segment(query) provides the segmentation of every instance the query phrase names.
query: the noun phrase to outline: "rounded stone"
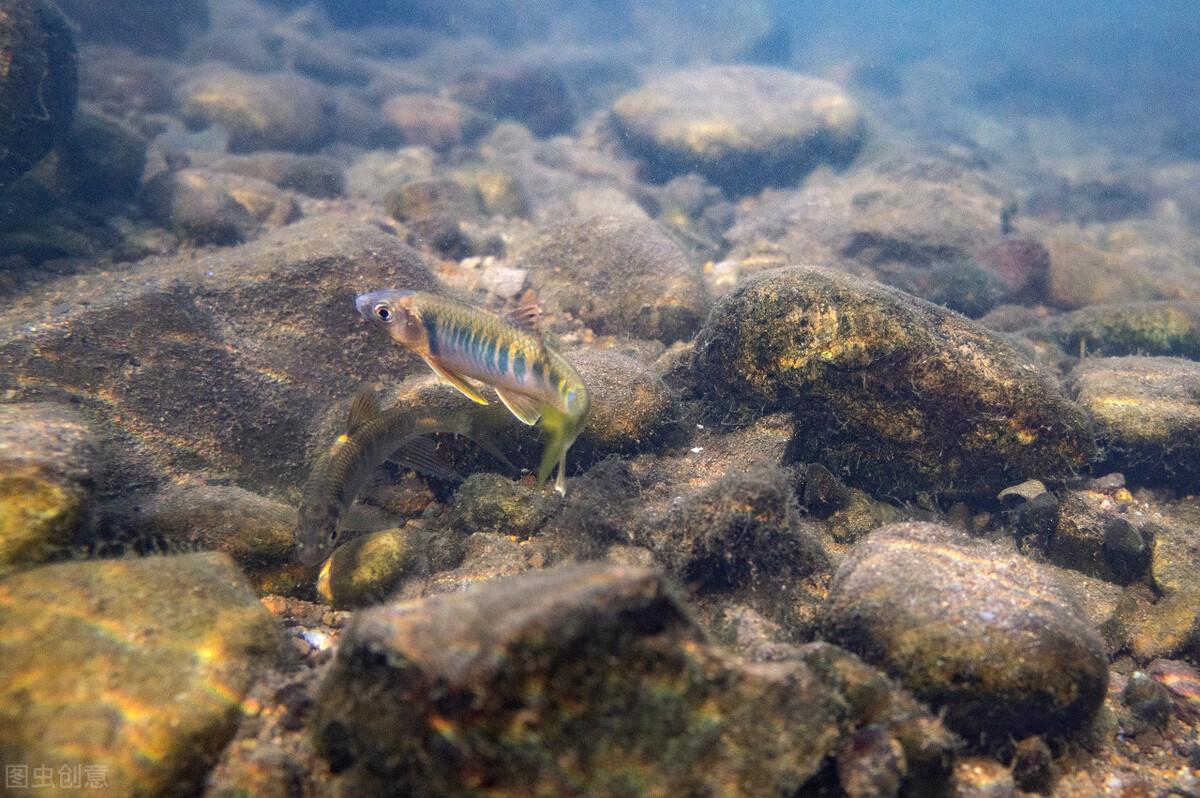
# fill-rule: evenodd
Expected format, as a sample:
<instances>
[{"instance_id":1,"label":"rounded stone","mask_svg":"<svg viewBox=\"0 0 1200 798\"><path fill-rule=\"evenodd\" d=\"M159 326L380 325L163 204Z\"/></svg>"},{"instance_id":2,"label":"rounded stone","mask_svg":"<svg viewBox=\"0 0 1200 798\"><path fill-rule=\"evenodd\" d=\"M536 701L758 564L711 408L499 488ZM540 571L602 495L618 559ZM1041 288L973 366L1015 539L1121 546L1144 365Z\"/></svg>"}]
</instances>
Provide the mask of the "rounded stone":
<instances>
[{"instance_id":1,"label":"rounded stone","mask_svg":"<svg viewBox=\"0 0 1200 798\"><path fill-rule=\"evenodd\" d=\"M963 495L990 494L1025 477L1044 478L1068 473L1090 460L1095 449L1086 415L1063 395L1055 381L1004 340L955 313L872 282L828 270L796 267L767 272L718 301L697 339L693 367L695 381L716 399L766 412L790 409L804 419L792 443L792 457L802 462L820 462L875 495L911 496L924 490Z\"/></svg>"},{"instance_id":2,"label":"rounded stone","mask_svg":"<svg viewBox=\"0 0 1200 798\"><path fill-rule=\"evenodd\" d=\"M34 166L69 130L76 108L78 85L77 60L74 39L68 23L54 5L37 0L13 0L0 8L0 119L6 120L0 127L0 190Z\"/></svg>"},{"instance_id":3,"label":"rounded stone","mask_svg":"<svg viewBox=\"0 0 1200 798\"><path fill-rule=\"evenodd\" d=\"M847 164L860 149L864 135L863 117L852 99L837 84L780 69L751 66L715 66L666 74L619 98L612 108L612 118L624 143L632 153L644 158L648 178L661 182L681 174L696 172L731 194L757 193L764 185L791 185L820 163Z\"/></svg>"},{"instance_id":4,"label":"rounded stone","mask_svg":"<svg viewBox=\"0 0 1200 798\"><path fill-rule=\"evenodd\" d=\"M192 126L218 125L229 133L229 150L237 152L264 150L311 151L328 142L333 135L332 106L324 90L319 84L293 74L256 75L225 68L215 68L204 72L185 83L179 91L178 100L182 116Z\"/></svg>"},{"instance_id":5,"label":"rounded stone","mask_svg":"<svg viewBox=\"0 0 1200 798\"><path fill-rule=\"evenodd\" d=\"M709 304L700 269L693 267L677 244L654 222L608 216L594 216L580 219L572 219L548 226L535 238L513 252L512 261L530 271L531 282L541 296L552 300L602 334L626 334L669 343L690 337L700 325Z\"/></svg>"},{"instance_id":6,"label":"rounded stone","mask_svg":"<svg viewBox=\"0 0 1200 798\"><path fill-rule=\"evenodd\" d=\"M1000 739L1009 736L1078 729L1098 711L1107 690L1108 670L1103 642L1089 624L1068 588L1047 570L995 544L977 541L946 527L922 522L884 526L865 539L839 567L830 590L825 617L826 636L889 672L922 699L945 711L946 723L964 735Z\"/></svg>"}]
</instances>

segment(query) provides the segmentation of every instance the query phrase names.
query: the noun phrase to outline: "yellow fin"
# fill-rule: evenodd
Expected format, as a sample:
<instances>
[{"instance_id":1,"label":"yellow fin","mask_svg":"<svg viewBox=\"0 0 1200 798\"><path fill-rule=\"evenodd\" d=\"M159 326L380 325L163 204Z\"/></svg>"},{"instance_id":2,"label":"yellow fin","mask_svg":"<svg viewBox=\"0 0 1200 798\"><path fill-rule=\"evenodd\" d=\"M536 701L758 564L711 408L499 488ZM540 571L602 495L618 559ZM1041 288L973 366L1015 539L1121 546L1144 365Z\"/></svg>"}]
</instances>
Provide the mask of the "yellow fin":
<instances>
[{"instance_id":1,"label":"yellow fin","mask_svg":"<svg viewBox=\"0 0 1200 798\"><path fill-rule=\"evenodd\" d=\"M380 407L378 395L370 386L363 386L356 394L349 409L347 419L347 433L351 434L380 413Z\"/></svg>"},{"instance_id":2,"label":"yellow fin","mask_svg":"<svg viewBox=\"0 0 1200 798\"><path fill-rule=\"evenodd\" d=\"M498 388L495 391L507 409L524 424L532 426L537 423L541 415L541 401L524 394L515 392L506 392Z\"/></svg>"},{"instance_id":3,"label":"yellow fin","mask_svg":"<svg viewBox=\"0 0 1200 798\"><path fill-rule=\"evenodd\" d=\"M437 375L473 401L481 405L487 405L490 403L462 377L446 369L430 356L424 356L424 360Z\"/></svg>"}]
</instances>

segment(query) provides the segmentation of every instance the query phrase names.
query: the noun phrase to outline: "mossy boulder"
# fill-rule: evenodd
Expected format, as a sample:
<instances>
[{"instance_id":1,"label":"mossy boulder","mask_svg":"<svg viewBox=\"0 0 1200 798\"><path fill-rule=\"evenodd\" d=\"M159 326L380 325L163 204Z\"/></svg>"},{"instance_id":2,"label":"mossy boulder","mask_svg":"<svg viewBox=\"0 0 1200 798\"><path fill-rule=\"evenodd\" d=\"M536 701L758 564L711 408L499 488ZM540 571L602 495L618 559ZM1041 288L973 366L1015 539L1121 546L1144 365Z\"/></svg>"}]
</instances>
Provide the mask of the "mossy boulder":
<instances>
[{"instance_id":1,"label":"mossy boulder","mask_svg":"<svg viewBox=\"0 0 1200 798\"><path fill-rule=\"evenodd\" d=\"M360 790L401 792L412 796L561 795L564 788L602 798L643 794L752 796L791 794L815 774L838 737L845 704L801 662L743 664L710 645L659 576L643 569L596 565L552 569L494 582L463 592L368 609L355 613L319 695L313 731L318 750Z\"/></svg>"},{"instance_id":2,"label":"mossy boulder","mask_svg":"<svg viewBox=\"0 0 1200 798\"><path fill-rule=\"evenodd\" d=\"M640 361L615 349L602 349L581 348L565 354L577 369L588 388L592 401L586 425L573 451L594 456L643 450L660 442L671 429L675 406L673 397L661 378Z\"/></svg>"},{"instance_id":3,"label":"mossy boulder","mask_svg":"<svg viewBox=\"0 0 1200 798\"><path fill-rule=\"evenodd\" d=\"M228 556L216 552L169 557L47 565L0 581L0 753L6 763L52 763L56 766L104 767L109 795L140 795L201 792L206 772L235 732L244 711L242 701L255 678L279 656L281 639L270 617Z\"/></svg>"},{"instance_id":4,"label":"mossy boulder","mask_svg":"<svg viewBox=\"0 0 1200 798\"><path fill-rule=\"evenodd\" d=\"M1070 590L1045 569L997 545L973 540L948 528L932 524L908 523L885 526L864 539L839 567L830 590L825 619L827 638L849 649L899 679L917 697L944 711L947 725L965 735L993 740L1026 734L1080 729L1096 712L1104 699L1109 674L1104 644L1078 606Z\"/></svg>"},{"instance_id":5,"label":"mossy boulder","mask_svg":"<svg viewBox=\"0 0 1200 798\"><path fill-rule=\"evenodd\" d=\"M1035 334L1044 334L1070 354L1113 356L1136 355L1185 357L1200 361L1200 302L1160 301L1101 305L1079 309L1051 319L1039 329L1031 330Z\"/></svg>"},{"instance_id":6,"label":"mossy boulder","mask_svg":"<svg viewBox=\"0 0 1200 798\"><path fill-rule=\"evenodd\" d=\"M1024 478L1064 475L1090 461L1095 451L1087 416L1064 396L1054 380L1005 341L955 313L870 281L821 269L795 267L765 273L719 301L697 339L693 368L695 381L714 399L756 411L791 410L801 420L792 443L792 457L802 462L819 462L875 495L910 496L923 492L970 495L991 494Z\"/></svg>"},{"instance_id":7,"label":"mossy boulder","mask_svg":"<svg viewBox=\"0 0 1200 798\"><path fill-rule=\"evenodd\" d=\"M530 280L545 302L556 304L602 333L627 335L669 343L691 336L699 326L708 307L707 293L699 269L690 264L679 246L652 221L604 215L564 220L544 228L537 236L512 250L511 261L530 272Z\"/></svg>"},{"instance_id":8,"label":"mossy boulder","mask_svg":"<svg viewBox=\"0 0 1200 798\"><path fill-rule=\"evenodd\" d=\"M819 164L847 165L863 144L865 125L855 102L837 84L781 69L727 64L664 74L617 99L610 114L625 148L643 160L647 178L660 182L693 171L733 195L755 193L763 187L793 184Z\"/></svg>"},{"instance_id":9,"label":"mossy boulder","mask_svg":"<svg viewBox=\"0 0 1200 798\"><path fill-rule=\"evenodd\" d=\"M1093 416L1108 467L1122 471L1131 481L1143 484L1169 484L1183 491L1193 491L1200 487L1200 362L1164 357L1085 358L1071 373L1070 380L1079 402Z\"/></svg>"},{"instance_id":10,"label":"mossy boulder","mask_svg":"<svg viewBox=\"0 0 1200 798\"><path fill-rule=\"evenodd\" d=\"M0 124L0 193L16 178L34 166L68 131L75 115L78 87L78 70L74 37L67 21L52 3L41 0L12 0L0 8Z\"/></svg>"},{"instance_id":11,"label":"mossy boulder","mask_svg":"<svg viewBox=\"0 0 1200 798\"><path fill-rule=\"evenodd\" d=\"M495 473L479 473L469 477L459 489L448 519L449 527L462 536L482 532L498 534L524 539L534 536L558 508L559 501L556 496L538 488Z\"/></svg>"},{"instance_id":12,"label":"mossy boulder","mask_svg":"<svg viewBox=\"0 0 1200 798\"><path fill-rule=\"evenodd\" d=\"M47 560L57 550L74 542L80 532L86 529L90 517L98 453L96 438L88 421L75 411L65 406L46 403L0 404L0 574Z\"/></svg>"}]
</instances>

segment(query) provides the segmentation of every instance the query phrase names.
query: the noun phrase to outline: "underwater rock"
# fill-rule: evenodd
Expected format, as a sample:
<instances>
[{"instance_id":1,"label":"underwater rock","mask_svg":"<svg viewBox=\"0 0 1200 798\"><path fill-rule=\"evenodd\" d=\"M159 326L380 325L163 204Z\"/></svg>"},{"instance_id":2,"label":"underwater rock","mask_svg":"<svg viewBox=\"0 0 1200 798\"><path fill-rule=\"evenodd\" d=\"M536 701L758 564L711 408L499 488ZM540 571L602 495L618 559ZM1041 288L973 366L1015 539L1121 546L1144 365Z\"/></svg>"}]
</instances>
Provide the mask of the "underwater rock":
<instances>
[{"instance_id":1,"label":"underwater rock","mask_svg":"<svg viewBox=\"0 0 1200 798\"><path fill-rule=\"evenodd\" d=\"M324 88L310 80L288 73L256 75L225 68L209 68L187 80L178 91L178 101L183 118L193 127L218 126L228 133L230 151L281 150L300 152L311 151L330 141L333 134L333 108Z\"/></svg>"},{"instance_id":2,"label":"underwater rock","mask_svg":"<svg viewBox=\"0 0 1200 798\"><path fill-rule=\"evenodd\" d=\"M238 484L255 491L293 487L306 479L311 463L307 450L312 423L333 403L346 397L357 382L391 374L398 380L422 364L369 332L354 312L353 296L383 285L428 290L436 284L424 261L415 251L373 225L334 214L299 222L262 235L253 243L207 254L148 259L115 277L103 272L72 275L42 283L35 298L0 310L0 388L19 400L35 397L75 402L119 444L111 448L124 486L183 472L236 473Z\"/></svg>"},{"instance_id":3,"label":"underwater rock","mask_svg":"<svg viewBox=\"0 0 1200 798\"><path fill-rule=\"evenodd\" d=\"M731 65L695 68L666 74L617 99L610 114L625 148L643 161L645 175L653 182L663 182L683 173L696 172L732 195L756 193L766 186L793 185L819 164L847 165L863 144L865 125L855 102L836 84L780 69L751 66Z\"/></svg>"},{"instance_id":4,"label":"underwater rock","mask_svg":"<svg viewBox=\"0 0 1200 798\"><path fill-rule=\"evenodd\" d=\"M879 726L867 726L843 738L838 748L835 758L839 784L847 798L885 798L898 795L906 769L901 744Z\"/></svg>"},{"instance_id":5,"label":"underwater rock","mask_svg":"<svg viewBox=\"0 0 1200 798\"><path fill-rule=\"evenodd\" d=\"M545 227L537 236L512 252L510 261L530 271L531 282L544 300L557 303L563 310L576 316L602 334L623 334L670 343L690 337L700 325L709 304L700 271L690 264L676 243L652 222L605 216L568 220Z\"/></svg>"},{"instance_id":6,"label":"underwater rock","mask_svg":"<svg viewBox=\"0 0 1200 798\"><path fill-rule=\"evenodd\" d=\"M137 114L163 112L169 110L173 103L172 82L176 69L174 62L144 57L122 47L89 46L82 48L79 54L79 99L115 119L125 119Z\"/></svg>"},{"instance_id":7,"label":"underwater rock","mask_svg":"<svg viewBox=\"0 0 1200 798\"><path fill-rule=\"evenodd\" d=\"M406 579L425 574L429 567L427 554L428 534L415 526L377 531L356 537L335 550L321 579L321 593L334 609L354 609L378 603L398 588Z\"/></svg>"},{"instance_id":8,"label":"underwater rock","mask_svg":"<svg viewBox=\"0 0 1200 798\"><path fill-rule=\"evenodd\" d=\"M296 564L292 534L297 518L295 508L234 486L199 485L195 486L171 486L137 503L137 511L127 519L138 533L160 536L166 540L229 554L261 594L295 595L310 591L316 575L315 569Z\"/></svg>"},{"instance_id":9,"label":"underwater rock","mask_svg":"<svg viewBox=\"0 0 1200 798\"><path fill-rule=\"evenodd\" d=\"M909 522L884 527L863 540L840 565L830 590L825 619L826 636L894 675L919 698L944 711L947 725L965 735L1001 739L1011 735L1079 729L1098 710L1106 692L1108 669L1104 646L1067 590L1049 571L999 546L974 540L945 526Z\"/></svg>"},{"instance_id":10,"label":"underwater rock","mask_svg":"<svg viewBox=\"0 0 1200 798\"><path fill-rule=\"evenodd\" d=\"M404 144L412 146L426 146L436 150L444 150L470 142L485 134L494 122L475 111L451 99L419 94L403 94L390 97L383 102L382 115L386 123L396 131Z\"/></svg>"},{"instance_id":11,"label":"underwater rock","mask_svg":"<svg viewBox=\"0 0 1200 798\"><path fill-rule=\"evenodd\" d=\"M38 162L70 128L76 108L78 87L77 58L73 34L67 21L53 4L39 0L12 0L0 12L0 102L0 119L6 120L0 127L0 191Z\"/></svg>"},{"instance_id":12,"label":"underwater rock","mask_svg":"<svg viewBox=\"0 0 1200 798\"><path fill-rule=\"evenodd\" d=\"M1015 779L1010 769L996 760L983 757L964 757L956 763L954 773L954 798L1017 798Z\"/></svg>"},{"instance_id":13,"label":"underwater rock","mask_svg":"<svg viewBox=\"0 0 1200 798\"><path fill-rule=\"evenodd\" d=\"M369 793L381 788L416 795L468 795L482 781L494 790L524 795L556 794L564 786L599 798L629 795L632 785L648 794L711 794L753 796L792 793L811 777L836 742L843 708L836 695L799 662L741 664L707 643L682 606L653 571L615 566L562 567L498 581L463 592L362 610L351 621L318 697L313 738L334 772L346 772L354 787Z\"/></svg>"},{"instance_id":14,"label":"underwater rock","mask_svg":"<svg viewBox=\"0 0 1200 798\"><path fill-rule=\"evenodd\" d=\"M384 205L390 216L402 221L422 220L439 217L447 217L453 221L480 214L482 199L474 188L447 178L433 178L407 182L384 198Z\"/></svg>"},{"instance_id":15,"label":"underwater rock","mask_svg":"<svg viewBox=\"0 0 1200 798\"><path fill-rule=\"evenodd\" d=\"M605 454L646 450L661 439L673 423L675 405L670 391L657 375L638 360L613 349L580 348L566 354L578 371L593 398L586 424L577 444L581 453L586 452L588 457L597 457Z\"/></svg>"},{"instance_id":16,"label":"underwater rock","mask_svg":"<svg viewBox=\"0 0 1200 798\"><path fill-rule=\"evenodd\" d=\"M5 579L0 589L0 723L0 746L7 762L52 763L66 767L102 767L109 795L200 793L206 773L236 729L243 712L241 701L257 675L278 658L281 640L272 620L226 554L202 553L181 556L82 562L46 566Z\"/></svg>"},{"instance_id":17,"label":"underwater rock","mask_svg":"<svg viewBox=\"0 0 1200 798\"><path fill-rule=\"evenodd\" d=\"M1025 477L1046 477L1067 473L1089 461L1095 452L1088 420L1079 408L1063 396L1055 382L1002 339L954 313L869 281L820 269L792 268L765 273L718 301L698 337L693 368L697 383L717 399L758 408L758 412L787 409L803 419L792 445L792 458L801 462L819 462L876 496L907 497L926 490L950 494L990 494Z\"/></svg>"},{"instance_id":18,"label":"underwater rock","mask_svg":"<svg viewBox=\"0 0 1200 798\"><path fill-rule=\"evenodd\" d=\"M466 168L451 172L450 177L479 195L487 214L508 217L522 217L528 215L529 204L521 184L513 174L505 169L493 168Z\"/></svg>"},{"instance_id":19,"label":"underwater rock","mask_svg":"<svg viewBox=\"0 0 1200 798\"><path fill-rule=\"evenodd\" d=\"M525 484L495 473L478 473L470 476L461 486L449 511L448 527L463 537L475 533L490 533L513 537L524 540L534 536L558 508L560 502L557 496L535 486Z\"/></svg>"},{"instance_id":20,"label":"underwater rock","mask_svg":"<svg viewBox=\"0 0 1200 798\"><path fill-rule=\"evenodd\" d=\"M139 52L157 55L177 55L183 50L189 39L207 28L209 24L208 0L58 0L58 5L79 27L81 39L92 42L124 45Z\"/></svg>"},{"instance_id":21,"label":"underwater rock","mask_svg":"<svg viewBox=\"0 0 1200 798\"><path fill-rule=\"evenodd\" d=\"M1137 661L1145 662L1158 657L1193 656L1200 652L1200 543L1195 533L1200 526L1200 506L1193 500L1186 499L1166 506L1152 517L1153 541L1150 570L1151 582L1161 598L1152 606L1138 616L1130 638L1130 651Z\"/></svg>"},{"instance_id":22,"label":"underwater rock","mask_svg":"<svg viewBox=\"0 0 1200 798\"><path fill-rule=\"evenodd\" d=\"M1141 484L1167 484L1186 492L1200 489L1200 364L1193 360L1164 357L1085 358L1071 373L1069 378L1078 401L1095 421L1099 441L1105 454L1107 467L1124 473L1131 482Z\"/></svg>"},{"instance_id":23,"label":"underwater rock","mask_svg":"<svg viewBox=\"0 0 1200 798\"><path fill-rule=\"evenodd\" d=\"M1200 269L1197 265L1196 253L1200 251L1200 240L1182 224L1167 224L1151 221L1127 221L1081 229L1064 225L1054 226L1038 235L1050 254L1049 288L1048 304L1071 309L1094 305L1176 299L1192 301L1200 300Z\"/></svg>"},{"instance_id":24,"label":"underwater rock","mask_svg":"<svg viewBox=\"0 0 1200 798\"><path fill-rule=\"evenodd\" d=\"M225 173L194 169L184 169L173 172L164 172L149 181L143 191L143 201L150 213L182 237L196 244L234 245L255 237L261 223L274 228L292 222L299 214L299 209L291 197L266 181Z\"/></svg>"},{"instance_id":25,"label":"underwater rock","mask_svg":"<svg viewBox=\"0 0 1200 798\"><path fill-rule=\"evenodd\" d=\"M1127 584L1144 576L1149 565L1152 536L1141 529L1142 520L1122 514L1104 494L1086 491L1067 491L1060 497L1058 517L1046 549L1046 557L1052 563L1096 578L1120 584Z\"/></svg>"},{"instance_id":26,"label":"underwater rock","mask_svg":"<svg viewBox=\"0 0 1200 798\"><path fill-rule=\"evenodd\" d=\"M97 444L93 431L85 418L67 406L45 403L0 403L0 574L44 561L50 557L56 547L71 543L89 521L97 460Z\"/></svg>"},{"instance_id":27,"label":"underwater rock","mask_svg":"<svg viewBox=\"0 0 1200 798\"><path fill-rule=\"evenodd\" d=\"M785 580L825 569L829 561L811 524L802 522L793 492L792 474L778 467L762 466L729 473L696 490L676 496L664 509L645 523L646 528L639 531L637 542L652 550L661 563L682 581L702 588L719 589Z\"/></svg>"},{"instance_id":28,"label":"underwater rock","mask_svg":"<svg viewBox=\"0 0 1200 798\"><path fill-rule=\"evenodd\" d=\"M576 114L570 93L562 75L550 66L530 65L507 71L494 70L469 72L451 83L446 89L451 98L476 108L494 117L515 120L525 125L535 136L545 137L569 131L575 123Z\"/></svg>"},{"instance_id":29,"label":"underwater rock","mask_svg":"<svg viewBox=\"0 0 1200 798\"><path fill-rule=\"evenodd\" d=\"M253 154L224 156L208 164L209 168L269 182L281 188L295 191L308 196L319 198L332 198L341 196L345 189L345 178L340 164L330 158L285 152L258 152Z\"/></svg>"},{"instance_id":30,"label":"underwater rock","mask_svg":"<svg viewBox=\"0 0 1200 798\"><path fill-rule=\"evenodd\" d=\"M435 153L427 147L405 147L392 152L371 151L361 154L347 170L347 193L353 196L363 197L382 204L385 197L409 182L431 178L436 157Z\"/></svg>"},{"instance_id":31,"label":"underwater rock","mask_svg":"<svg viewBox=\"0 0 1200 798\"><path fill-rule=\"evenodd\" d=\"M1054 317L1031 331L1035 334L1045 334L1070 354L1116 356L1129 355L1171 356L1200 360L1200 302L1160 301L1101 305L1084 308Z\"/></svg>"},{"instance_id":32,"label":"underwater rock","mask_svg":"<svg viewBox=\"0 0 1200 798\"><path fill-rule=\"evenodd\" d=\"M980 172L937 159L897 157L857 167L845 174L819 170L794 192L765 192L759 203L739 207L737 223L724 234L734 248L728 257L745 262L746 271L799 263L862 274L971 315L982 315L1000 301L1024 301L1045 279L1046 263L1039 257L1040 248L1031 241L1003 238L1001 218L1009 202L1006 191ZM755 260L768 260L768 265L754 265Z\"/></svg>"}]
</instances>

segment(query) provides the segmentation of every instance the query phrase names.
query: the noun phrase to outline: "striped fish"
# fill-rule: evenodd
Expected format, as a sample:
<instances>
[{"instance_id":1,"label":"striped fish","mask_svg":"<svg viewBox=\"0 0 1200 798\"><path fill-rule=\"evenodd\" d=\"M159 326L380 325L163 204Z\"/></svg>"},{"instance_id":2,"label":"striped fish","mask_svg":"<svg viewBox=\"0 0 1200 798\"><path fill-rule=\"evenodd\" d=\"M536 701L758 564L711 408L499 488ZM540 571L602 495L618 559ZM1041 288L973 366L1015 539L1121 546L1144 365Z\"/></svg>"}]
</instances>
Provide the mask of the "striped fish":
<instances>
[{"instance_id":1,"label":"striped fish","mask_svg":"<svg viewBox=\"0 0 1200 798\"><path fill-rule=\"evenodd\" d=\"M533 323L534 313L525 308L504 316L434 294L397 290L380 290L358 296L355 303L362 317L385 330L392 339L420 356L439 377L479 404L489 403L468 380L475 379L492 387L506 407L522 422L531 426L541 420L548 439L539 470L539 484L545 484L556 462L558 466L555 489L565 495L565 455L584 425L590 404L588 392L578 373L563 356L546 345Z\"/></svg>"}]
</instances>

